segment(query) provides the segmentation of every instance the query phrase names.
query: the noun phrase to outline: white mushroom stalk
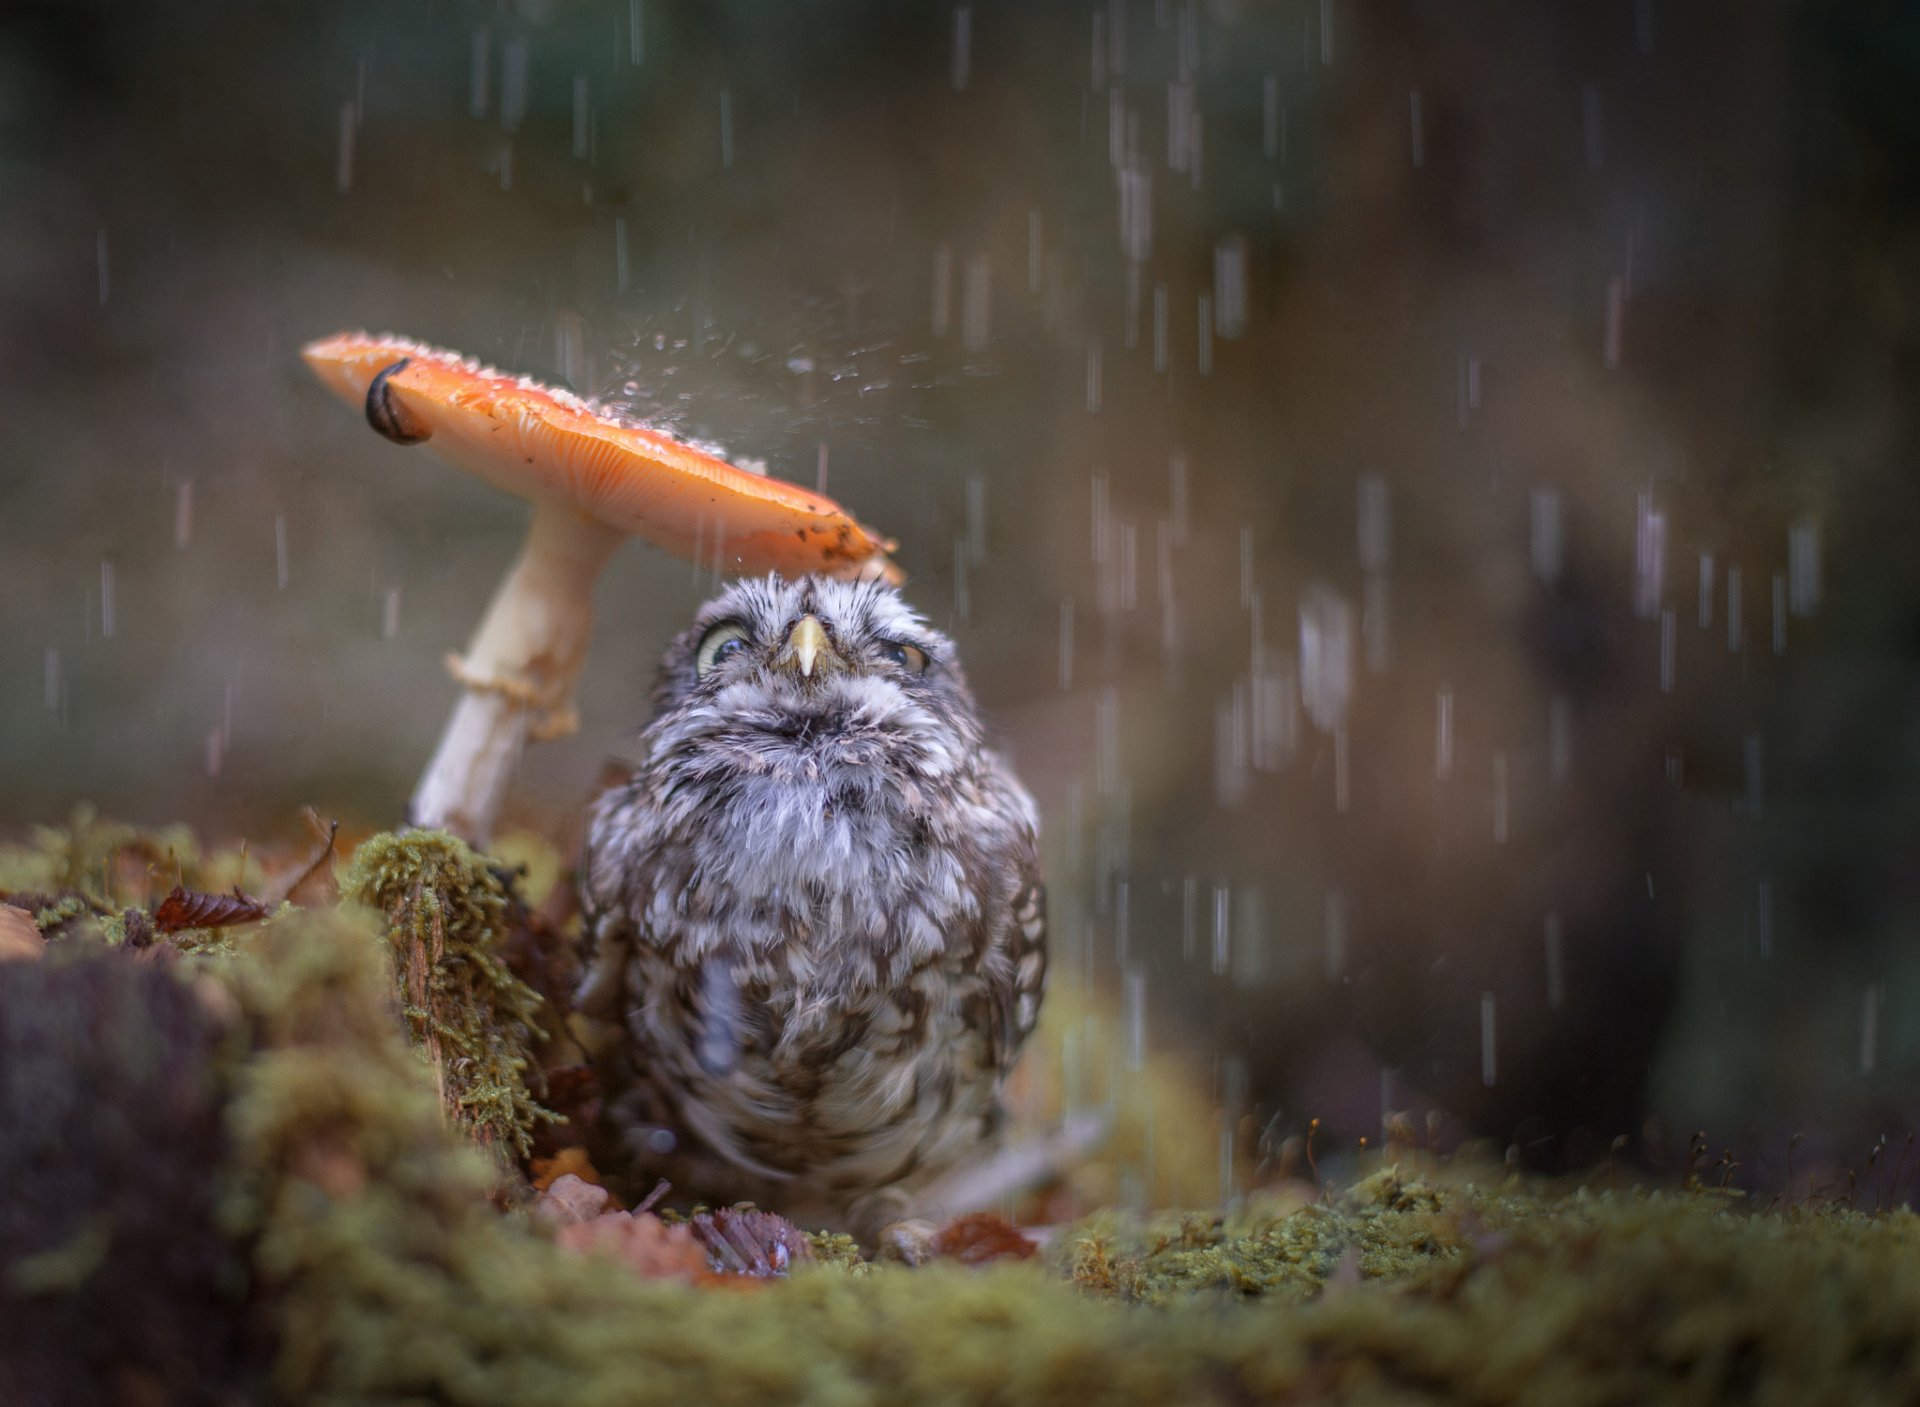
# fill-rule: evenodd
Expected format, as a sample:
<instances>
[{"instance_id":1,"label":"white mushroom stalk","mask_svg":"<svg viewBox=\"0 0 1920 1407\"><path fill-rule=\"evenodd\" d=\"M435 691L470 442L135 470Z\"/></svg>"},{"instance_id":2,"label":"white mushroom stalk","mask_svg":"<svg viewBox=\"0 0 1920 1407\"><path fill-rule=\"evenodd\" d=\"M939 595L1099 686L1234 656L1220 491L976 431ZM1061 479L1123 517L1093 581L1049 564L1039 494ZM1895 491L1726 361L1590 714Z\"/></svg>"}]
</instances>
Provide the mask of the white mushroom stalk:
<instances>
[{"instance_id":1,"label":"white mushroom stalk","mask_svg":"<svg viewBox=\"0 0 1920 1407\"><path fill-rule=\"evenodd\" d=\"M486 843L525 744L560 737L578 730L578 715L573 698L590 640L593 590L602 570L626 535L558 502L538 501L523 552L497 591L464 657L449 656L449 668L464 690L408 808L414 826L446 829L479 845Z\"/></svg>"},{"instance_id":2,"label":"white mushroom stalk","mask_svg":"<svg viewBox=\"0 0 1920 1407\"><path fill-rule=\"evenodd\" d=\"M593 586L621 540L635 535L695 560L708 542L734 572L902 577L887 555L894 546L854 520L829 499L737 467L661 432L621 420L572 395L408 339L347 332L306 346L302 357L339 397L363 409L369 425L397 445L428 444L440 457L534 504L524 551L499 588L465 656L448 661L463 693L409 807L412 825L448 829L480 847L487 843L520 755L529 743L570 733L578 726L573 696L589 643Z\"/></svg>"}]
</instances>

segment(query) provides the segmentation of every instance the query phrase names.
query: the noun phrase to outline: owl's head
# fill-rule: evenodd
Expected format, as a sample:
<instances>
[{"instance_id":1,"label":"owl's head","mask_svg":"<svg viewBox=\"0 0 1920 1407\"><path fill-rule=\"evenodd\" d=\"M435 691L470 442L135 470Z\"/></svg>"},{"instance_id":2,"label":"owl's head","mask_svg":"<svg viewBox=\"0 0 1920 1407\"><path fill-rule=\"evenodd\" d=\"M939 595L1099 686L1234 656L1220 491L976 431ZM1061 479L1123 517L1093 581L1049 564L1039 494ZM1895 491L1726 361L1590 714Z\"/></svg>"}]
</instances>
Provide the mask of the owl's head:
<instances>
[{"instance_id":1,"label":"owl's head","mask_svg":"<svg viewBox=\"0 0 1920 1407\"><path fill-rule=\"evenodd\" d=\"M704 606L667 650L654 697L656 716L647 733L651 757L688 748L711 755L716 749L745 763L773 768L890 765L933 778L957 769L980 745L980 728L954 645L883 582L771 577L737 581Z\"/></svg>"}]
</instances>

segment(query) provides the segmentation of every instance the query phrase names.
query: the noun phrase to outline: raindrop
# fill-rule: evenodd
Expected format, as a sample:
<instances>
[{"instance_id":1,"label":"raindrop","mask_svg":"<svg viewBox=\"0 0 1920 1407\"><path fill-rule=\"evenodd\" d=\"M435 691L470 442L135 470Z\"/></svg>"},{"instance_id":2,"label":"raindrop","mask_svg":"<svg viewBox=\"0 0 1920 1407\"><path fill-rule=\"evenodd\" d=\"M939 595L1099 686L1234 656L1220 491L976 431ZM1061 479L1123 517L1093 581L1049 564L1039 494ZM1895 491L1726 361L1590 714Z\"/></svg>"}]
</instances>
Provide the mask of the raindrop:
<instances>
[{"instance_id":1,"label":"raindrop","mask_svg":"<svg viewBox=\"0 0 1920 1407\"><path fill-rule=\"evenodd\" d=\"M1184 453L1175 452L1169 459L1169 482L1172 544L1183 547L1188 539L1189 523L1189 485L1188 462Z\"/></svg>"},{"instance_id":2,"label":"raindrop","mask_svg":"<svg viewBox=\"0 0 1920 1407\"><path fill-rule=\"evenodd\" d=\"M970 554L969 540L964 534L954 538L954 574L953 597L955 616L962 621L968 620L970 612L970 596L968 582L968 566Z\"/></svg>"},{"instance_id":3,"label":"raindrop","mask_svg":"<svg viewBox=\"0 0 1920 1407\"><path fill-rule=\"evenodd\" d=\"M735 977L732 964L723 960L703 963L701 973L702 999L697 1059L702 1070L709 1076L723 1076L734 1067L739 1054L743 1015L740 985Z\"/></svg>"},{"instance_id":4,"label":"raindrop","mask_svg":"<svg viewBox=\"0 0 1920 1407\"><path fill-rule=\"evenodd\" d=\"M1504 753L1496 752L1492 758L1493 798L1493 839L1496 844L1505 844L1509 838L1510 799L1509 794L1508 759Z\"/></svg>"},{"instance_id":5,"label":"raindrop","mask_svg":"<svg viewBox=\"0 0 1920 1407\"><path fill-rule=\"evenodd\" d=\"M115 569L111 561L103 560L100 566L100 621L102 638L110 640L115 636L116 619Z\"/></svg>"},{"instance_id":6,"label":"raindrop","mask_svg":"<svg viewBox=\"0 0 1920 1407\"><path fill-rule=\"evenodd\" d=\"M1189 146L1188 169L1191 190L1197 191L1201 189L1202 181L1204 144L1203 140L1204 126L1203 116L1198 111L1191 113L1188 122L1188 138Z\"/></svg>"},{"instance_id":7,"label":"raindrop","mask_svg":"<svg viewBox=\"0 0 1920 1407\"><path fill-rule=\"evenodd\" d=\"M396 638L399 632L400 620L401 590L397 586L386 590L384 597L382 624L382 638L390 640Z\"/></svg>"},{"instance_id":8,"label":"raindrop","mask_svg":"<svg viewBox=\"0 0 1920 1407\"><path fill-rule=\"evenodd\" d=\"M977 566L983 563L985 552L985 477L977 472L967 475L965 483L968 559L971 564ZM822 477L824 480L824 444L822 450L823 462Z\"/></svg>"},{"instance_id":9,"label":"raindrop","mask_svg":"<svg viewBox=\"0 0 1920 1407\"><path fill-rule=\"evenodd\" d=\"M1621 361L1623 342L1624 308L1626 299L1626 283L1624 278L1616 276L1610 279L1607 286L1605 318L1603 338L1603 365L1608 370L1618 369Z\"/></svg>"},{"instance_id":10,"label":"raindrop","mask_svg":"<svg viewBox=\"0 0 1920 1407\"><path fill-rule=\"evenodd\" d=\"M353 177L357 122L354 104L349 102L342 105L339 111L336 181L337 192L344 194L351 190Z\"/></svg>"},{"instance_id":11,"label":"raindrop","mask_svg":"<svg viewBox=\"0 0 1920 1407\"><path fill-rule=\"evenodd\" d=\"M959 6L954 9L950 82L954 92L964 92L969 84L971 60L971 8L966 6Z\"/></svg>"},{"instance_id":12,"label":"raindrop","mask_svg":"<svg viewBox=\"0 0 1920 1407\"><path fill-rule=\"evenodd\" d=\"M1660 618L1661 623L1660 646L1660 687L1662 692L1671 693L1675 687L1677 639L1677 611L1670 607L1662 610Z\"/></svg>"},{"instance_id":13,"label":"raindrop","mask_svg":"<svg viewBox=\"0 0 1920 1407\"><path fill-rule=\"evenodd\" d=\"M1105 15L1097 11L1092 16L1092 35L1090 65L1090 86L1095 93L1104 90L1106 83L1106 54Z\"/></svg>"},{"instance_id":14,"label":"raindrop","mask_svg":"<svg viewBox=\"0 0 1920 1407\"><path fill-rule=\"evenodd\" d=\"M721 89L719 96L720 149L723 168L729 168L733 165L734 149L734 137L732 103L730 90Z\"/></svg>"},{"instance_id":15,"label":"raindrop","mask_svg":"<svg viewBox=\"0 0 1920 1407\"><path fill-rule=\"evenodd\" d=\"M1127 1032L1126 1053L1126 1068L1130 1071L1138 1071L1143 1067L1146 1038L1146 1016L1145 1012L1147 993L1146 974L1136 970L1127 972L1124 979L1123 1011Z\"/></svg>"},{"instance_id":16,"label":"raindrop","mask_svg":"<svg viewBox=\"0 0 1920 1407\"><path fill-rule=\"evenodd\" d=\"M1712 553L1702 552L1699 557L1698 604L1698 627L1703 630L1711 627L1713 620L1713 608L1715 573L1715 561Z\"/></svg>"},{"instance_id":17,"label":"raindrop","mask_svg":"<svg viewBox=\"0 0 1920 1407\"><path fill-rule=\"evenodd\" d=\"M1421 169L1424 164L1424 137L1421 92L1416 88L1411 90L1409 95L1411 164L1414 169Z\"/></svg>"},{"instance_id":18,"label":"raindrop","mask_svg":"<svg viewBox=\"0 0 1920 1407\"><path fill-rule=\"evenodd\" d=\"M1636 508L1635 611L1640 617L1650 619L1658 613L1664 593L1664 573L1667 526L1666 513L1654 510L1652 493L1643 491L1637 495Z\"/></svg>"},{"instance_id":19,"label":"raindrop","mask_svg":"<svg viewBox=\"0 0 1920 1407\"><path fill-rule=\"evenodd\" d=\"M1114 793L1118 782L1120 749L1119 744L1118 693L1114 687L1107 687L1095 702L1095 769L1097 794L1105 796Z\"/></svg>"},{"instance_id":20,"label":"raindrop","mask_svg":"<svg viewBox=\"0 0 1920 1407\"><path fill-rule=\"evenodd\" d=\"M1571 775L1571 701L1566 695L1556 695L1549 700L1548 713L1548 751L1550 780L1557 785L1565 784Z\"/></svg>"},{"instance_id":21,"label":"raindrop","mask_svg":"<svg viewBox=\"0 0 1920 1407\"><path fill-rule=\"evenodd\" d=\"M1787 652L1787 576L1785 572L1775 570L1771 579L1772 593L1772 650L1777 657Z\"/></svg>"},{"instance_id":22,"label":"raindrop","mask_svg":"<svg viewBox=\"0 0 1920 1407\"><path fill-rule=\"evenodd\" d=\"M529 50L525 39L513 39L505 43L502 50L501 109L501 123L503 131L512 134L518 131L526 113L528 97Z\"/></svg>"},{"instance_id":23,"label":"raindrop","mask_svg":"<svg viewBox=\"0 0 1920 1407\"><path fill-rule=\"evenodd\" d=\"M190 544L193 524L193 480L181 480L176 487L176 496L174 520L174 543L177 549L184 549Z\"/></svg>"},{"instance_id":24,"label":"raindrop","mask_svg":"<svg viewBox=\"0 0 1920 1407\"><path fill-rule=\"evenodd\" d=\"M1877 1064L1880 1016L1885 1000L1885 984L1868 984L1863 993L1860 1050L1860 1071L1864 1076L1873 1074Z\"/></svg>"},{"instance_id":25,"label":"raindrop","mask_svg":"<svg viewBox=\"0 0 1920 1407\"><path fill-rule=\"evenodd\" d=\"M1320 59L1322 66L1331 66L1334 58L1334 35L1332 9L1332 0L1320 0L1319 9L1320 41Z\"/></svg>"},{"instance_id":26,"label":"raindrop","mask_svg":"<svg viewBox=\"0 0 1920 1407\"><path fill-rule=\"evenodd\" d=\"M470 42L469 106L470 117L477 119L484 118L489 104L490 33L487 26L481 24L472 31Z\"/></svg>"},{"instance_id":27,"label":"raindrop","mask_svg":"<svg viewBox=\"0 0 1920 1407\"><path fill-rule=\"evenodd\" d=\"M1349 733L1344 725L1335 728L1332 735L1333 749L1333 770L1334 808L1337 814L1346 814L1350 807L1350 750Z\"/></svg>"},{"instance_id":28,"label":"raindrop","mask_svg":"<svg viewBox=\"0 0 1920 1407\"><path fill-rule=\"evenodd\" d=\"M1182 879L1182 956L1190 961L1197 951L1198 900L1198 882L1196 876L1188 875Z\"/></svg>"},{"instance_id":29,"label":"raindrop","mask_svg":"<svg viewBox=\"0 0 1920 1407\"><path fill-rule=\"evenodd\" d=\"M1451 778L1454 762L1454 697L1450 687L1442 686L1437 693L1436 710L1436 756L1435 773L1437 781L1444 782Z\"/></svg>"},{"instance_id":30,"label":"raindrop","mask_svg":"<svg viewBox=\"0 0 1920 1407\"><path fill-rule=\"evenodd\" d=\"M1152 179L1150 173L1137 167L1122 167L1116 175L1120 243L1124 257L1135 263L1144 263L1151 257L1153 228L1152 217Z\"/></svg>"},{"instance_id":31,"label":"raindrop","mask_svg":"<svg viewBox=\"0 0 1920 1407\"><path fill-rule=\"evenodd\" d=\"M1167 163L1172 172L1187 173L1192 141L1190 126L1193 117L1191 85L1183 81L1172 81L1167 86Z\"/></svg>"},{"instance_id":32,"label":"raindrop","mask_svg":"<svg viewBox=\"0 0 1920 1407\"><path fill-rule=\"evenodd\" d=\"M1096 337L1089 337L1086 352L1086 385L1087 407L1089 413L1098 413L1102 403L1102 380L1103 370L1101 341Z\"/></svg>"},{"instance_id":33,"label":"raindrop","mask_svg":"<svg viewBox=\"0 0 1920 1407\"><path fill-rule=\"evenodd\" d=\"M1364 572L1383 572L1389 564L1391 540L1390 529L1390 490L1384 478L1377 474L1370 473L1361 475L1357 483L1357 539L1359 563Z\"/></svg>"},{"instance_id":34,"label":"raindrop","mask_svg":"<svg viewBox=\"0 0 1920 1407\"><path fill-rule=\"evenodd\" d=\"M1108 0L1107 47L1108 72L1116 77L1124 75L1127 70L1127 20L1125 0Z\"/></svg>"},{"instance_id":35,"label":"raindrop","mask_svg":"<svg viewBox=\"0 0 1920 1407\"><path fill-rule=\"evenodd\" d=\"M1137 606L1137 529L1135 524L1125 523L1120 526L1119 545L1117 595L1119 609L1132 612Z\"/></svg>"},{"instance_id":36,"label":"raindrop","mask_svg":"<svg viewBox=\"0 0 1920 1407\"><path fill-rule=\"evenodd\" d=\"M1235 807L1244 799L1250 787L1249 765L1251 760L1250 735L1251 730L1249 688L1246 682L1240 680L1215 711L1215 793L1218 804L1225 808Z\"/></svg>"},{"instance_id":37,"label":"raindrop","mask_svg":"<svg viewBox=\"0 0 1920 1407\"><path fill-rule=\"evenodd\" d=\"M1497 1071L1496 1054L1495 998L1492 992L1483 992L1480 999L1481 1073L1483 1085L1490 1088L1496 1084Z\"/></svg>"},{"instance_id":38,"label":"raindrop","mask_svg":"<svg viewBox=\"0 0 1920 1407\"><path fill-rule=\"evenodd\" d=\"M1635 0L1634 12L1636 44L1641 53L1646 54L1653 52L1655 40L1655 32L1653 0Z\"/></svg>"},{"instance_id":39,"label":"raindrop","mask_svg":"<svg viewBox=\"0 0 1920 1407\"><path fill-rule=\"evenodd\" d=\"M1361 628L1366 665L1369 673L1378 676L1387 673L1391 660L1391 618L1389 578L1383 574L1369 574L1363 581Z\"/></svg>"},{"instance_id":40,"label":"raindrop","mask_svg":"<svg viewBox=\"0 0 1920 1407\"><path fill-rule=\"evenodd\" d=\"M969 351L980 351L987 345L990 334L990 264L986 254L978 254L967 262L964 277L961 334L963 346Z\"/></svg>"},{"instance_id":41,"label":"raindrop","mask_svg":"<svg viewBox=\"0 0 1920 1407\"><path fill-rule=\"evenodd\" d=\"M1743 740L1743 762L1745 810L1749 816L1757 817L1761 814L1763 803L1763 767L1762 738L1758 729L1746 731Z\"/></svg>"},{"instance_id":42,"label":"raindrop","mask_svg":"<svg viewBox=\"0 0 1920 1407\"><path fill-rule=\"evenodd\" d=\"M1038 293L1042 286L1043 252L1043 226L1041 210L1035 208L1029 210L1028 223L1028 251L1027 270L1028 292Z\"/></svg>"},{"instance_id":43,"label":"raindrop","mask_svg":"<svg viewBox=\"0 0 1920 1407\"><path fill-rule=\"evenodd\" d=\"M1167 370L1169 362L1168 349L1168 302L1166 284L1156 284L1153 293L1153 365L1155 373L1164 374Z\"/></svg>"},{"instance_id":44,"label":"raindrop","mask_svg":"<svg viewBox=\"0 0 1920 1407\"><path fill-rule=\"evenodd\" d=\"M1322 583L1311 584L1300 606L1300 675L1302 702L1309 720L1324 731L1332 731L1343 722L1353 690L1353 626L1351 606L1343 597Z\"/></svg>"},{"instance_id":45,"label":"raindrop","mask_svg":"<svg viewBox=\"0 0 1920 1407\"><path fill-rule=\"evenodd\" d=\"M1533 572L1541 581L1550 585L1556 582L1562 570L1564 555L1563 516L1563 501L1557 489L1535 489L1530 496L1529 551Z\"/></svg>"},{"instance_id":46,"label":"raindrop","mask_svg":"<svg viewBox=\"0 0 1920 1407\"><path fill-rule=\"evenodd\" d=\"M1605 148L1601 98L1597 86L1589 84L1583 86L1581 98L1582 108L1583 142L1587 166L1593 170L1599 170L1603 163Z\"/></svg>"},{"instance_id":47,"label":"raindrop","mask_svg":"<svg viewBox=\"0 0 1920 1407\"><path fill-rule=\"evenodd\" d=\"M48 646L44 650L43 701L46 710L57 711L59 706L62 684L59 652L56 647Z\"/></svg>"},{"instance_id":48,"label":"raindrop","mask_svg":"<svg viewBox=\"0 0 1920 1407\"><path fill-rule=\"evenodd\" d=\"M576 159L585 160L589 154L590 112L590 82L586 75L575 75L572 85L573 130L573 154Z\"/></svg>"},{"instance_id":49,"label":"raindrop","mask_svg":"<svg viewBox=\"0 0 1920 1407\"><path fill-rule=\"evenodd\" d=\"M1770 958L1773 947L1773 898L1771 881L1763 879L1757 882L1756 909L1759 955L1763 959Z\"/></svg>"},{"instance_id":50,"label":"raindrop","mask_svg":"<svg viewBox=\"0 0 1920 1407\"><path fill-rule=\"evenodd\" d=\"M936 246L933 254L931 331L934 337L945 337L950 323L952 256L951 246L943 243Z\"/></svg>"},{"instance_id":51,"label":"raindrop","mask_svg":"<svg viewBox=\"0 0 1920 1407\"><path fill-rule=\"evenodd\" d=\"M1557 1011L1563 1006L1565 993L1562 925L1561 916L1551 912L1545 918L1545 958L1548 1007Z\"/></svg>"},{"instance_id":52,"label":"raindrop","mask_svg":"<svg viewBox=\"0 0 1920 1407\"><path fill-rule=\"evenodd\" d=\"M1091 476L1091 557L1096 566L1104 564L1109 560L1112 528L1109 481L1105 474L1097 473Z\"/></svg>"},{"instance_id":53,"label":"raindrop","mask_svg":"<svg viewBox=\"0 0 1920 1407\"><path fill-rule=\"evenodd\" d=\"M204 754L206 775L216 779L221 773L225 748L225 740L221 729L216 727L209 730L205 742Z\"/></svg>"},{"instance_id":54,"label":"raindrop","mask_svg":"<svg viewBox=\"0 0 1920 1407\"><path fill-rule=\"evenodd\" d=\"M1789 529L1789 561L1790 603L1792 615L1805 618L1814 614L1822 602L1822 571L1819 520L1809 515L1797 520Z\"/></svg>"},{"instance_id":55,"label":"raindrop","mask_svg":"<svg viewBox=\"0 0 1920 1407\"><path fill-rule=\"evenodd\" d=\"M1074 644L1074 606L1071 600L1061 602L1059 649L1059 684L1062 692L1072 688Z\"/></svg>"},{"instance_id":56,"label":"raindrop","mask_svg":"<svg viewBox=\"0 0 1920 1407\"><path fill-rule=\"evenodd\" d=\"M1236 235L1216 243L1214 253L1214 286L1215 328L1221 338L1230 340L1241 335L1245 328L1247 318L1248 280L1247 274L1248 244L1243 236Z\"/></svg>"},{"instance_id":57,"label":"raindrop","mask_svg":"<svg viewBox=\"0 0 1920 1407\"><path fill-rule=\"evenodd\" d=\"M1741 568L1736 565L1728 565L1726 586L1727 598L1727 642L1729 651L1736 653L1742 649L1743 643L1742 616L1743 597Z\"/></svg>"},{"instance_id":58,"label":"raindrop","mask_svg":"<svg viewBox=\"0 0 1920 1407\"><path fill-rule=\"evenodd\" d=\"M1324 898L1325 961L1326 981L1336 983L1345 979L1347 959L1347 908L1345 895L1337 891L1330 891Z\"/></svg>"},{"instance_id":59,"label":"raindrop","mask_svg":"<svg viewBox=\"0 0 1920 1407\"><path fill-rule=\"evenodd\" d=\"M1212 892L1212 971L1217 975L1224 975L1229 971L1231 950L1230 914L1231 910L1231 893L1228 885L1216 884Z\"/></svg>"},{"instance_id":60,"label":"raindrop","mask_svg":"<svg viewBox=\"0 0 1920 1407\"><path fill-rule=\"evenodd\" d=\"M645 51L644 0L629 0L629 66L638 67L644 63Z\"/></svg>"}]
</instances>

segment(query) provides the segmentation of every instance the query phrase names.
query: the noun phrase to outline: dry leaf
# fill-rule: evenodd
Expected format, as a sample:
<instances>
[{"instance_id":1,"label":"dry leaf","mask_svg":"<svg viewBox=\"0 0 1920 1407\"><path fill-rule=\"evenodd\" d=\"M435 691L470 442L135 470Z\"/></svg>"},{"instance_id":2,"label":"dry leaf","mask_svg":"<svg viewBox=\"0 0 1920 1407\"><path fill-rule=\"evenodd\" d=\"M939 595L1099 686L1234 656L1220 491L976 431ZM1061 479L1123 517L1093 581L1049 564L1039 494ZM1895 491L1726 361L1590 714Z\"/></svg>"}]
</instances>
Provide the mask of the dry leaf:
<instances>
[{"instance_id":1,"label":"dry leaf","mask_svg":"<svg viewBox=\"0 0 1920 1407\"><path fill-rule=\"evenodd\" d=\"M1037 1244L1002 1217L989 1212L976 1212L955 1218L940 1229L932 1240L935 1255L970 1265L982 1264L1001 1259L1028 1259L1038 1253Z\"/></svg>"},{"instance_id":2,"label":"dry leaf","mask_svg":"<svg viewBox=\"0 0 1920 1407\"><path fill-rule=\"evenodd\" d=\"M556 1181L567 1176L572 1176L584 1182L598 1186L602 1185L602 1177L591 1163L586 1148L576 1145L559 1149L552 1157L532 1159L532 1186L543 1193L554 1186Z\"/></svg>"},{"instance_id":3,"label":"dry leaf","mask_svg":"<svg viewBox=\"0 0 1920 1407\"><path fill-rule=\"evenodd\" d=\"M168 933L190 928L214 928L254 922L266 918L268 911L265 906L236 888L229 896L188 891L177 884L154 912L154 924L160 931Z\"/></svg>"},{"instance_id":4,"label":"dry leaf","mask_svg":"<svg viewBox=\"0 0 1920 1407\"><path fill-rule=\"evenodd\" d=\"M46 942L31 914L25 910L8 904L0 904L0 962L30 960L38 958L44 953Z\"/></svg>"}]
</instances>

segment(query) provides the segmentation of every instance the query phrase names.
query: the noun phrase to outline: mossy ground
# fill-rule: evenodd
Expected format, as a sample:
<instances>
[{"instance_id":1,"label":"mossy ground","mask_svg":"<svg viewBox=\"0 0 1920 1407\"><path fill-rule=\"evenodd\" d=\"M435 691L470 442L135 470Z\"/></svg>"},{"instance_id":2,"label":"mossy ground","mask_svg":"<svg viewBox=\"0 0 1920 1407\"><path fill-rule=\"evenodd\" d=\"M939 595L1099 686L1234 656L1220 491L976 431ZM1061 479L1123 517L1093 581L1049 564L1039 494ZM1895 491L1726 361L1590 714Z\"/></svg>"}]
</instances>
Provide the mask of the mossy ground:
<instances>
[{"instance_id":1,"label":"mossy ground","mask_svg":"<svg viewBox=\"0 0 1920 1407\"><path fill-rule=\"evenodd\" d=\"M290 1402L503 1404L1080 1402L1889 1403L1920 1400L1920 1218L1834 1209L1754 1212L1739 1198L1708 1190L1549 1190L1429 1162L1384 1167L1342 1191L1256 1194L1224 1213L1101 1214L1057 1230L1041 1259L978 1267L870 1265L837 1248L786 1280L729 1291L642 1280L620 1262L564 1250L536 1218L490 1201L500 1167L449 1126L426 1067L396 1021L389 921L350 905L279 913L172 961L115 948L99 928L53 942L32 983L0 968L0 1057L31 1040L49 1099L87 1109L96 1137L72 1147L86 1168L31 1161L0 1195L0 1379L43 1382L89 1352L87 1304L114 1303L121 1325L161 1322L191 1267L195 1314L172 1316L170 1332L217 1342L221 1380L245 1396ZM102 1170L172 1190L173 1206L202 1185L212 1210L171 1228L193 1256L158 1255L145 1199L95 1191ZM123 1334L113 1394L161 1401L192 1354ZM153 1043L117 1043L115 1059L82 1058L97 1042L81 1015L107 991L119 1030L152 1022ZM82 1233L61 1261L30 1233L53 1208ZM0 1081L13 1115L41 1100L35 1080ZM9 1338L29 1307L54 1328L27 1345ZM190 1030L192 1049L171 1063L164 1042ZM150 1108L154 1088L179 1091L163 1117Z\"/></svg>"}]
</instances>

